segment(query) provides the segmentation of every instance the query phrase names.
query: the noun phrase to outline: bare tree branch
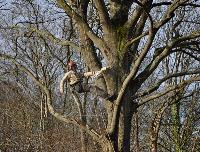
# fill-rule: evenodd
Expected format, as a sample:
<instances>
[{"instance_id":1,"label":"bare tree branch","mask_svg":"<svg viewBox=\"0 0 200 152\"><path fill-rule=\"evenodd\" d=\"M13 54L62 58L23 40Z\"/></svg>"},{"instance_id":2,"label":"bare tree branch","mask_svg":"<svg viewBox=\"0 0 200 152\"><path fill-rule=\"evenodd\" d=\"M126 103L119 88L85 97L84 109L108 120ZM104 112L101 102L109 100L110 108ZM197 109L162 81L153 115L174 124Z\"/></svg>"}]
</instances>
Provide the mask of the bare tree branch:
<instances>
[{"instance_id":1,"label":"bare tree branch","mask_svg":"<svg viewBox=\"0 0 200 152\"><path fill-rule=\"evenodd\" d=\"M173 45L176 46L177 44L177 47L180 43L185 41L186 44L188 40L190 40L195 39L200 37L200 29L197 29L197 30L193 32L188 35L184 36L182 36L174 40ZM182 45L184 44L183 42ZM194 42L193 44L195 44Z\"/></svg>"},{"instance_id":2,"label":"bare tree branch","mask_svg":"<svg viewBox=\"0 0 200 152\"><path fill-rule=\"evenodd\" d=\"M64 46L68 46L68 45L80 52L81 51L81 47L80 47L76 44L68 40L62 40L56 37L51 33L48 31L41 30L35 29L31 28L33 29L30 29L29 33L26 34L28 34L34 32L43 37L48 39L52 42L58 45Z\"/></svg>"},{"instance_id":3,"label":"bare tree branch","mask_svg":"<svg viewBox=\"0 0 200 152\"><path fill-rule=\"evenodd\" d=\"M166 47L162 50L158 52L161 52L157 54L152 60L149 65L147 65L145 69L139 74L138 75L133 82L139 82L138 85L139 87L149 76L157 67L161 61L171 53L173 53L172 48L174 47L178 47L176 46L180 44L180 43L184 41L198 38L200 35L199 31L195 31L195 32L187 36L185 36L178 38L175 40L166 45Z\"/></svg>"},{"instance_id":4,"label":"bare tree branch","mask_svg":"<svg viewBox=\"0 0 200 152\"><path fill-rule=\"evenodd\" d=\"M165 24L172 18L174 17L174 11L180 7L180 6L184 4L189 0L184 0L178 1L180 0L176 0L171 3L166 12L161 20L162 21L156 22L154 27L158 29Z\"/></svg>"},{"instance_id":5,"label":"bare tree branch","mask_svg":"<svg viewBox=\"0 0 200 152\"><path fill-rule=\"evenodd\" d=\"M172 4L172 2L159 2L157 3L153 3L152 5L152 9L154 7L163 6L167 6ZM184 4L179 5L182 6L189 6L196 7L200 7L200 5L199 4L191 3L186 3Z\"/></svg>"},{"instance_id":6,"label":"bare tree branch","mask_svg":"<svg viewBox=\"0 0 200 152\"><path fill-rule=\"evenodd\" d=\"M128 41L124 47L124 51L125 50L134 43L140 40L142 40L140 39L144 37L149 34L147 33L149 32L145 32L135 38L132 39Z\"/></svg>"},{"instance_id":7,"label":"bare tree branch","mask_svg":"<svg viewBox=\"0 0 200 152\"><path fill-rule=\"evenodd\" d=\"M147 53L150 48L154 38L155 34L155 32L154 34L152 30L150 34L149 33L149 38L147 43L145 47L139 57L136 61L134 67L131 71L129 75L127 76L122 85L117 98L114 106L113 115L111 126L109 133L112 133L114 130L116 126L117 120L116 122L117 118L117 115L120 109L121 101L122 103L122 98L128 85L130 82L136 75L140 65Z\"/></svg>"},{"instance_id":8,"label":"bare tree branch","mask_svg":"<svg viewBox=\"0 0 200 152\"><path fill-rule=\"evenodd\" d=\"M75 12L64 0L57 0L58 5L63 9L64 9L67 14L76 21L79 25L83 27L82 29L84 30L83 33L87 34L90 39L103 51L106 46L104 45L103 40L96 35L89 26L80 15Z\"/></svg>"},{"instance_id":9,"label":"bare tree branch","mask_svg":"<svg viewBox=\"0 0 200 152\"><path fill-rule=\"evenodd\" d=\"M176 90L180 90L187 85L188 85L196 81L200 81L200 77L199 76L197 77L193 77L189 79L184 81L177 85L170 86L164 91L148 97L144 99L142 99L142 101L137 105L140 106L141 106L147 103L148 102L158 98L164 95L165 95L170 92Z\"/></svg>"},{"instance_id":10,"label":"bare tree branch","mask_svg":"<svg viewBox=\"0 0 200 152\"><path fill-rule=\"evenodd\" d=\"M200 62L200 58L199 58L195 56L191 53L186 51L187 50L181 50L182 52L190 56L196 60Z\"/></svg>"},{"instance_id":11,"label":"bare tree branch","mask_svg":"<svg viewBox=\"0 0 200 152\"><path fill-rule=\"evenodd\" d=\"M67 118L64 116L56 112L51 104L52 102L52 101L49 89L38 80L29 70L19 63L13 58L10 56L4 54L0 54L0 59L5 59L12 62L14 64L18 66L18 68L30 76L37 85L44 91L47 96L47 103L49 111L53 116L62 121L69 124L72 124L82 129L92 136L97 142L101 142L100 138L102 138L95 130L88 125L78 121L72 118Z\"/></svg>"},{"instance_id":12,"label":"bare tree branch","mask_svg":"<svg viewBox=\"0 0 200 152\"><path fill-rule=\"evenodd\" d=\"M157 90L161 84L171 78L176 77L187 75L200 74L200 70L197 70L193 71L184 71L176 73L169 74L163 78L157 81L154 86L153 86L147 90L143 91L145 92L137 93L133 98L135 99L139 97L142 97L151 93Z\"/></svg>"},{"instance_id":13,"label":"bare tree branch","mask_svg":"<svg viewBox=\"0 0 200 152\"><path fill-rule=\"evenodd\" d=\"M109 35L111 28L111 24L109 16L107 9L103 0L94 0L96 7L97 8L100 19L100 23L102 24L103 30L105 35Z\"/></svg>"}]
</instances>

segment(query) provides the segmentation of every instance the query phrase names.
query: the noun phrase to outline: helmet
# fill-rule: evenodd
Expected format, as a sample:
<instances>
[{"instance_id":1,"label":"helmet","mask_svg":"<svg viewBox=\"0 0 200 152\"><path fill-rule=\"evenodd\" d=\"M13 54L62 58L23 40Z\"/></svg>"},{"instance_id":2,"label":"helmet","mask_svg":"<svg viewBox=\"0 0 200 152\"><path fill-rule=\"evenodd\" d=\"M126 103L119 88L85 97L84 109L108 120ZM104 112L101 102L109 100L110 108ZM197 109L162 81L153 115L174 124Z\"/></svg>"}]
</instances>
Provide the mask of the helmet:
<instances>
[{"instance_id":1,"label":"helmet","mask_svg":"<svg viewBox=\"0 0 200 152\"><path fill-rule=\"evenodd\" d=\"M67 63L68 68L71 69L78 67L77 66L75 62L71 60Z\"/></svg>"}]
</instances>

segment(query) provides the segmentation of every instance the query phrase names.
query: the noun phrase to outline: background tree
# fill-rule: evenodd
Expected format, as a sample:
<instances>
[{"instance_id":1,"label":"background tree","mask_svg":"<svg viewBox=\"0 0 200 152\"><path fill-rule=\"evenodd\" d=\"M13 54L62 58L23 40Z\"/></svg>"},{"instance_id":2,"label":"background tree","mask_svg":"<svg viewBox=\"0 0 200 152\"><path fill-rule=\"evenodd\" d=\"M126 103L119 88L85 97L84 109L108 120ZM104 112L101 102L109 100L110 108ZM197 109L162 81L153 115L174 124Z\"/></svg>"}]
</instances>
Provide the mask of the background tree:
<instances>
[{"instance_id":1,"label":"background tree","mask_svg":"<svg viewBox=\"0 0 200 152\"><path fill-rule=\"evenodd\" d=\"M19 70L24 72L31 78L29 81L34 82L45 94L45 98L44 103L47 104L49 112L56 118L68 124L72 124L89 134L92 138L88 137L88 139L93 140L99 144L103 151L129 151L135 148L132 143L135 142L136 149L146 151L158 151L157 143L163 136L159 129L166 130L162 128L162 120L170 121L163 117L170 113L173 124L173 132L170 133L174 140L174 149L179 150L183 143L178 142L180 137L176 136L180 131L180 124L183 117L180 113L182 107L188 108L188 105L184 105L180 104L189 91L193 92L198 87L199 75L199 41L200 33L199 29L198 12L200 4L196 1L184 0L176 0L172 2L164 2L148 0L137 1L131 0L112 0L106 1L100 0L88 1L90 0L71 1L57 0L55 1L21 1L12 3L11 8L16 11L15 6L23 6L26 8L32 7L33 11L28 13L28 9L21 9L21 13L14 13L10 12L11 19L3 18L1 27L3 40L2 47L5 51L1 51L0 58L15 64ZM97 99L97 103L87 96L72 94L73 99L78 106L79 111L79 115L83 116L91 112L90 108L94 103L93 113L104 113L100 120L89 117L67 117L66 113L59 112L57 107L55 106L58 101L58 93L56 93L56 86L60 80L55 78L50 81L45 81L51 77L51 73L55 74L60 74L63 66L67 59L65 57L69 58L80 59L82 64L78 65L84 69L98 70L103 66L108 66L111 68L101 78L96 81L96 85L106 91L111 95L118 95L115 101ZM28 48L31 57L28 63L24 54ZM150 130L151 137L145 137L145 134ZM162 149L168 150L168 146L158 147ZM146 138L150 146L143 142ZM134 114L135 116L135 122L131 121ZM188 121L194 118L185 117ZM15 52L20 49L22 54ZM200 103L196 100L195 104L196 106ZM192 128L190 135L195 132ZM40 58L37 54L45 56ZM170 108L172 112L166 112ZM192 125L197 121L192 121ZM83 152L87 149L83 147ZM192 103L193 99L188 100ZM55 59L57 63L53 64ZM52 88L51 84L55 84ZM182 89L186 87L190 89ZM67 95L67 99L71 98ZM184 132L184 139L186 135ZM8 42L10 47L7 46Z\"/></svg>"}]
</instances>

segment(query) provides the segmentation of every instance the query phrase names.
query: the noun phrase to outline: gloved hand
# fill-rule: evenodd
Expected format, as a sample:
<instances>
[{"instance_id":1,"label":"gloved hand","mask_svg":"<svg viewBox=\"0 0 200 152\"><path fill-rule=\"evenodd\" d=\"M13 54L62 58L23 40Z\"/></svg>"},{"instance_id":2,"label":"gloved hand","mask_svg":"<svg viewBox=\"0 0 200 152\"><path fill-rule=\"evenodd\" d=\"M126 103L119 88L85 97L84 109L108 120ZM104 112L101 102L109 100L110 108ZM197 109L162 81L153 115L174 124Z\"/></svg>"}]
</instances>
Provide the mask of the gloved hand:
<instances>
[{"instance_id":1,"label":"gloved hand","mask_svg":"<svg viewBox=\"0 0 200 152\"><path fill-rule=\"evenodd\" d=\"M99 76L101 73L101 71L100 71L96 72L97 73L93 76L95 77Z\"/></svg>"},{"instance_id":2,"label":"gloved hand","mask_svg":"<svg viewBox=\"0 0 200 152\"><path fill-rule=\"evenodd\" d=\"M105 71L109 68L108 67L105 67L101 68L101 71Z\"/></svg>"}]
</instances>

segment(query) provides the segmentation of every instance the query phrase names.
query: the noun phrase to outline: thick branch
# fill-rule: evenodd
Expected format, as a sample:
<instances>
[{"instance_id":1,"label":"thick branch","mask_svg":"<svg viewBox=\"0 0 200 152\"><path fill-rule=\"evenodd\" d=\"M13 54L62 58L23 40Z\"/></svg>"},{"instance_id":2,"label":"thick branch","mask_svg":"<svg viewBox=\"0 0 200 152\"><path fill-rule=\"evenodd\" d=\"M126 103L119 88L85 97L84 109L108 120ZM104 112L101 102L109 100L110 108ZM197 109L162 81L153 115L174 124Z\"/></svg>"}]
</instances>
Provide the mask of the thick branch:
<instances>
[{"instance_id":1,"label":"thick branch","mask_svg":"<svg viewBox=\"0 0 200 152\"><path fill-rule=\"evenodd\" d=\"M150 21L150 26L149 30L143 33L141 33L144 30L138 30L141 31L140 33L133 33L137 35L134 35L138 37L134 38L133 39L128 41L125 48L126 48L132 44L136 41L140 39L144 36L148 34L148 33L150 33L148 32L153 30L153 20L149 12L150 10L149 11L148 6L151 5L152 4L148 4L146 3L149 1L147 1L143 4L138 1L135 2L141 7L137 9L136 10L134 14L132 19L127 21L127 22L124 26L130 30L128 31L134 30L131 28L135 28L135 26L140 17L141 13L142 15L142 10L144 10L143 14L141 18L142 18L144 19L139 22L141 28L139 29L143 29L144 26L146 22L147 17L146 19L145 13L147 15ZM131 36L132 38L132 36L129 32L129 37ZM148 5L147 7L146 5L147 5Z\"/></svg>"},{"instance_id":2,"label":"thick branch","mask_svg":"<svg viewBox=\"0 0 200 152\"><path fill-rule=\"evenodd\" d=\"M113 27L120 27L124 25L127 21L128 20L129 10L130 9L133 2L133 0L125 0L121 1L117 0L110 0L109 5L110 3L111 8L110 6L110 16Z\"/></svg>"},{"instance_id":3,"label":"thick branch","mask_svg":"<svg viewBox=\"0 0 200 152\"><path fill-rule=\"evenodd\" d=\"M129 29L133 29L135 26L141 15L143 11L142 12L142 7L140 7L136 8L136 9L131 18L131 20L130 18L124 26L128 28Z\"/></svg>"},{"instance_id":4,"label":"thick branch","mask_svg":"<svg viewBox=\"0 0 200 152\"><path fill-rule=\"evenodd\" d=\"M126 49L134 43L140 40L141 40L141 38L145 37L148 33L149 32L145 32L135 38L132 39L127 42L124 47L124 50L128 50Z\"/></svg>"},{"instance_id":5,"label":"thick branch","mask_svg":"<svg viewBox=\"0 0 200 152\"><path fill-rule=\"evenodd\" d=\"M104 34L108 35L111 28L111 24L109 16L107 9L103 0L94 0L96 7L97 8L100 19L100 23L101 23L103 28Z\"/></svg>"},{"instance_id":6,"label":"thick branch","mask_svg":"<svg viewBox=\"0 0 200 152\"><path fill-rule=\"evenodd\" d=\"M58 5L63 9L64 9L66 13L80 25L84 31L82 31L83 33L88 35L88 36L97 46L99 48L103 51L105 46L104 45L103 41L96 35L85 21L84 18L83 18L72 9L65 1L66 0L57 0Z\"/></svg>"},{"instance_id":7,"label":"thick branch","mask_svg":"<svg viewBox=\"0 0 200 152\"><path fill-rule=\"evenodd\" d=\"M124 58L123 61L126 61L127 60L127 56L129 56L129 65L134 64L134 61L135 57L134 57L137 52L137 47L138 49L139 43L141 41L138 41L142 38L143 34L146 35L144 34L148 34L150 33L148 29L146 32L148 33L143 32L145 25L146 22L148 17L145 12L143 12L136 26L137 27L131 27L135 29L132 31L128 31L130 32L129 35L130 38L134 38L131 40L129 40L127 44L125 44L124 54ZM129 48L128 50L129 46L131 46L131 51ZM130 55L131 52L131 57Z\"/></svg>"},{"instance_id":8,"label":"thick branch","mask_svg":"<svg viewBox=\"0 0 200 152\"><path fill-rule=\"evenodd\" d=\"M56 37L48 31L40 30L33 28L35 29L30 29L29 33L27 34L34 32L43 37L48 39L52 42L58 45L67 46L69 45L70 46L78 51L81 51L81 48L76 44L68 40L62 40Z\"/></svg>"},{"instance_id":9,"label":"thick branch","mask_svg":"<svg viewBox=\"0 0 200 152\"><path fill-rule=\"evenodd\" d=\"M132 78L131 79L137 74L138 70L141 65L141 64L143 61L150 48L154 38L155 34L156 33L150 33L148 42L147 43L145 47L142 51L141 53L136 61L134 66L133 69L132 69L130 74L133 76L131 76Z\"/></svg>"}]
</instances>

